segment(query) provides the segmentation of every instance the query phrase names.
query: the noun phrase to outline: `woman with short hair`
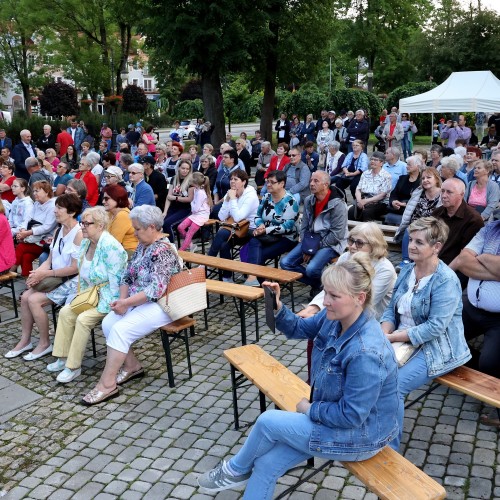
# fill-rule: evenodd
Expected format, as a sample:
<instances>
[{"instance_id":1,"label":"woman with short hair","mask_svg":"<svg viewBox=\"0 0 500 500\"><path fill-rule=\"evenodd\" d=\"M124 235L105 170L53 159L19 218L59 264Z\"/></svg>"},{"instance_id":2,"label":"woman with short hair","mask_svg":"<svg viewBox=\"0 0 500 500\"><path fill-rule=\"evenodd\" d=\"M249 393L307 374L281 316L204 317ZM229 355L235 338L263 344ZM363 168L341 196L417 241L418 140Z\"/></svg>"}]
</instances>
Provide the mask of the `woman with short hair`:
<instances>
[{"instance_id":1,"label":"woman with short hair","mask_svg":"<svg viewBox=\"0 0 500 500\"><path fill-rule=\"evenodd\" d=\"M500 189L497 183L490 179L489 177L493 169L491 162L482 160L478 160L475 164L473 175L474 179L467 186L465 192L464 200L478 212L480 213L483 220L486 221L490 219L498 205L500 194Z\"/></svg>"},{"instance_id":2,"label":"woman with short hair","mask_svg":"<svg viewBox=\"0 0 500 500\"><path fill-rule=\"evenodd\" d=\"M12 191L12 185L16 178L14 175L15 164L0 157L0 199L4 200L12 204L16 196Z\"/></svg>"},{"instance_id":3,"label":"woman with short hair","mask_svg":"<svg viewBox=\"0 0 500 500\"><path fill-rule=\"evenodd\" d=\"M63 194L55 200L55 220L60 225L50 246L48 257L36 270L31 271L26 283L27 288L21 296L21 338L14 348L5 354L5 358L14 358L28 351L33 351L23 357L27 361L38 359L52 352L49 335L49 319L44 307L55 303L60 304L65 302L66 296L59 285L60 285L78 273L77 259L82 239L82 234L77 219L81 212L82 202L76 194ZM38 329L39 337L38 345L34 348L32 342L32 333L35 323Z\"/></svg>"},{"instance_id":4,"label":"woman with short hair","mask_svg":"<svg viewBox=\"0 0 500 500\"><path fill-rule=\"evenodd\" d=\"M398 371L399 394L400 402L398 415L399 431L398 437L391 443L391 447L398 450L403 429L404 407L404 398L412 391L466 363L471 357L464 335L462 319L462 288L457 275L443 262L439 259L438 254L448 237L449 229L445 222L434 217L424 217L414 221L409 227L409 255L413 263L403 267L395 284L391 301L380 319L382 329L391 343L410 343L410 349L414 351L410 358Z\"/></svg>"},{"instance_id":5,"label":"woman with short hair","mask_svg":"<svg viewBox=\"0 0 500 500\"><path fill-rule=\"evenodd\" d=\"M107 232L108 220L108 215L103 207L90 207L82 215L81 227L84 239L81 244L78 259L78 276L67 282L58 289L58 293L68 299L60 301L60 305L67 303L60 309L52 354L59 359L48 365L47 370L54 373L60 372L56 380L61 383L67 383L78 377L81 373L81 365L91 331L110 310L112 304L119 296L119 284L126 266L127 254L119 242ZM100 286L98 305L78 314L71 309L71 300L79 293L84 291L93 286Z\"/></svg>"},{"instance_id":6,"label":"woman with short hair","mask_svg":"<svg viewBox=\"0 0 500 500\"><path fill-rule=\"evenodd\" d=\"M144 375L144 370L131 348L133 343L159 328L170 323L171 319L157 302L166 292L171 276L181 271L181 263L174 247L162 234L163 217L160 208L144 205L133 208L130 214L133 226L139 240L139 244L121 279L119 297L111 303L111 311L104 319L102 325L108 349L105 367L98 383L82 400L83 405L90 406L103 402L119 394L117 386Z\"/></svg>"},{"instance_id":7,"label":"woman with short hair","mask_svg":"<svg viewBox=\"0 0 500 500\"><path fill-rule=\"evenodd\" d=\"M57 175L54 181L55 195L56 197L61 195L65 193L67 186L68 182L72 180L73 178L70 173L72 169L71 165L64 161L61 161L58 165L56 171Z\"/></svg>"},{"instance_id":8,"label":"woman with short hair","mask_svg":"<svg viewBox=\"0 0 500 500\"><path fill-rule=\"evenodd\" d=\"M95 206L98 200L99 195L98 184L97 179L91 171L94 166L89 158L90 153L85 157L81 158L79 164L79 172L75 175L75 179L81 179L85 184L87 188L87 194L86 198L90 206Z\"/></svg>"}]
</instances>

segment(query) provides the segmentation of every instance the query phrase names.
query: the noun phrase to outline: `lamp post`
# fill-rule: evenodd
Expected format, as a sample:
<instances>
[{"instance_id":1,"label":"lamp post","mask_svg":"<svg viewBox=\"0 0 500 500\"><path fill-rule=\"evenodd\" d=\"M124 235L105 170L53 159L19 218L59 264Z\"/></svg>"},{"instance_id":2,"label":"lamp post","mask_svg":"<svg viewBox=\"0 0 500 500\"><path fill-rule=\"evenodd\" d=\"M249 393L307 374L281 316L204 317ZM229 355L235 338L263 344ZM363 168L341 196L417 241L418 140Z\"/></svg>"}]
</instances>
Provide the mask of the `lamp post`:
<instances>
[{"instance_id":1,"label":"lamp post","mask_svg":"<svg viewBox=\"0 0 500 500\"><path fill-rule=\"evenodd\" d=\"M369 92L371 92L373 89L373 76L374 74L372 69L370 67L367 71L367 87Z\"/></svg>"}]
</instances>

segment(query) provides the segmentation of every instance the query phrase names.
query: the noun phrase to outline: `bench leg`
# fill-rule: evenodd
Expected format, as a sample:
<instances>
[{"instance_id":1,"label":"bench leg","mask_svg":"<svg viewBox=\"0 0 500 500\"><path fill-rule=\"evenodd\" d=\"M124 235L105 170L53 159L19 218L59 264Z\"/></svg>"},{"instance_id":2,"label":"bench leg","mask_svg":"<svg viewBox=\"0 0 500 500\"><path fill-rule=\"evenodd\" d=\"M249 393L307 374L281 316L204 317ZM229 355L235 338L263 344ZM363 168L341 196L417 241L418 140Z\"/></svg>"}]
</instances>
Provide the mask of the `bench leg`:
<instances>
[{"instance_id":1,"label":"bench leg","mask_svg":"<svg viewBox=\"0 0 500 500\"><path fill-rule=\"evenodd\" d=\"M308 481L318 473L327 467L332 465L334 461L328 461L319 467L290 487L278 496L277 496L275 500L282 499L293 492L297 488L301 485ZM308 459L308 466L310 461L312 459Z\"/></svg>"},{"instance_id":2,"label":"bench leg","mask_svg":"<svg viewBox=\"0 0 500 500\"><path fill-rule=\"evenodd\" d=\"M294 283L292 282L291 281L290 286L291 302L292 312L295 312L295 305L294 288Z\"/></svg>"},{"instance_id":3,"label":"bench leg","mask_svg":"<svg viewBox=\"0 0 500 500\"><path fill-rule=\"evenodd\" d=\"M95 333L94 329L91 329L91 338L92 342L93 356L95 358L97 357L96 348Z\"/></svg>"},{"instance_id":4,"label":"bench leg","mask_svg":"<svg viewBox=\"0 0 500 500\"><path fill-rule=\"evenodd\" d=\"M175 387L173 368L171 355L170 344L167 334L161 330L160 330L162 342L165 354L167 367L167 373L169 385L171 388Z\"/></svg>"},{"instance_id":5,"label":"bench leg","mask_svg":"<svg viewBox=\"0 0 500 500\"><path fill-rule=\"evenodd\" d=\"M434 383L436 384L431 384L431 387L424 393L417 398L406 405L405 404L405 409L407 409L409 408L418 402L436 389L439 385L438 383Z\"/></svg>"},{"instance_id":6,"label":"bench leg","mask_svg":"<svg viewBox=\"0 0 500 500\"><path fill-rule=\"evenodd\" d=\"M236 371L233 365L230 365L231 369L231 384L232 388L233 406L233 411L235 427L235 430L239 430L239 422L238 405L237 392L236 375Z\"/></svg>"},{"instance_id":7,"label":"bench leg","mask_svg":"<svg viewBox=\"0 0 500 500\"><path fill-rule=\"evenodd\" d=\"M259 399L260 409L261 413L263 413L267 410L265 395L262 391L259 390Z\"/></svg>"},{"instance_id":8,"label":"bench leg","mask_svg":"<svg viewBox=\"0 0 500 500\"><path fill-rule=\"evenodd\" d=\"M256 335L256 339L257 343L260 339L259 328L258 309L257 306L257 301L255 301L254 303L255 321Z\"/></svg>"},{"instance_id":9,"label":"bench leg","mask_svg":"<svg viewBox=\"0 0 500 500\"><path fill-rule=\"evenodd\" d=\"M208 330L208 310L207 312L208 307L203 310L204 316L205 330ZM208 302L207 303L208 305Z\"/></svg>"},{"instance_id":10,"label":"bench leg","mask_svg":"<svg viewBox=\"0 0 500 500\"><path fill-rule=\"evenodd\" d=\"M16 297L15 295L14 280L10 280L10 285L12 297L15 313L15 318L19 317L18 316L18 309Z\"/></svg>"},{"instance_id":11,"label":"bench leg","mask_svg":"<svg viewBox=\"0 0 500 500\"><path fill-rule=\"evenodd\" d=\"M189 341L188 334L188 329L183 330L183 340L185 345L186 351L186 356L188 367L189 378L192 378L192 369L190 359ZM192 335L194 335L194 327L190 327L192 332Z\"/></svg>"},{"instance_id":12,"label":"bench leg","mask_svg":"<svg viewBox=\"0 0 500 500\"><path fill-rule=\"evenodd\" d=\"M246 340L247 342L246 335L246 328L245 311L245 307L243 299L239 299L240 301L240 311L241 327L241 331L242 345L246 345Z\"/></svg>"}]
</instances>

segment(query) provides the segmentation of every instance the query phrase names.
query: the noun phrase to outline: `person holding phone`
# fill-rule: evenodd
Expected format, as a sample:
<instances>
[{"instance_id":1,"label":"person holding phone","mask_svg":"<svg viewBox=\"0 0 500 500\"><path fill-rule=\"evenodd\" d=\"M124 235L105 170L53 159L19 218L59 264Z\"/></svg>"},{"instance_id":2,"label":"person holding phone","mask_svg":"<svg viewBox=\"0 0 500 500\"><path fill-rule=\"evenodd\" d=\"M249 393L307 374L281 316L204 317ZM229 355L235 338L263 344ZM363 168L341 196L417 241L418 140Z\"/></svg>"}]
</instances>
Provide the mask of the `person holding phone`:
<instances>
[{"instance_id":1,"label":"person holding phone","mask_svg":"<svg viewBox=\"0 0 500 500\"><path fill-rule=\"evenodd\" d=\"M322 278L325 291L325 310L309 319L300 318L281 303L279 284L264 281L264 286L272 288L276 295L276 326L289 338L314 340L311 400L303 399L297 403L297 412L269 410L260 415L243 446L235 456L228 461L222 460L216 468L201 475L198 479L199 486L212 493L247 483L244 498L272 499L277 479L291 468L313 456L330 460L355 461L365 460L375 455L398 434L397 416L401 403L398 399L397 365L392 347L386 339L379 324L369 312L371 303L373 270L368 254L359 253L346 262L326 268Z\"/></svg>"},{"instance_id":2,"label":"person holding phone","mask_svg":"<svg viewBox=\"0 0 500 500\"><path fill-rule=\"evenodd\" d=\"M455 143L457 139L463 139L466 141L466 145L468 145L472 133L470 128L465 126L466 122L464 115L459 115L457 120L448 120L446 124L441 131L441 139L448 139L447 147L453 148L457 147Z\"/></svg>"}]
</instances>

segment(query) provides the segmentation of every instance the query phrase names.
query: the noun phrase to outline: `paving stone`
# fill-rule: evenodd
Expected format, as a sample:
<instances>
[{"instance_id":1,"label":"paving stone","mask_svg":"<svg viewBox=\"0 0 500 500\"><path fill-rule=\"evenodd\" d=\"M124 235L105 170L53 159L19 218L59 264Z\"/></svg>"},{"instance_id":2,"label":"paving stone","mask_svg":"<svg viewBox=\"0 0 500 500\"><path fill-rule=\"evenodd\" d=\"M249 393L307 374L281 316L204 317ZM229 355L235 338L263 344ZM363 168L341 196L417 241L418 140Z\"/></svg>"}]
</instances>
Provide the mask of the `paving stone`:
<instances>
[{"instance_id":1,"label":"paving stone","mask_svg":"<svg viewBox=\"0 0 500 500\"><path fill-rule=\"evenodd\" d=\"M481 478L470 477L469 488L468 493L469 497L480 498L478 499L488 498L491 496L492 486L492 482Z\"/></svg>"},{"instance_id":2,"label":"paving stone","mask_svg":"<svg viewBox=\"0 0 500 500\"><path fill-rule=\"evenodd\" d=\"M114 480L105 486L104 491L105 493L109 493L114 495L119 496L125 492L128 488L128 483L127 483L123 481Z\"/></svg>"},{"instance_id":3,"label":"paving stone","mask_svg":"<svg viewBox=\"0 0 500 500\"><path fill-rule=\"evenodd\" d=\"M35 499L44 499L48 498L55 489L53 486L52 486L41 484L29 493L30 498Z\"/></svg>"},{"instance_id":4,"label":"paving stone","mask_svg":"<svg viewBox=\"0 0 500 500\"><path fill-rule=\"evenodd\" d=\"M67 500L71 498L74 494L74 492L70 490L66 489L57 489L57 490L53 492L50 496L50 500Z\"/></svg>"},{"instance_id":5,"label":"paving stone","mask_svg":"<svg viewBox=\"0 0 500 500\"><path fill-rule=\"evenodd\" d=\"M104 485L96 482L91 482L82 487L72 498L72 500L87 500L91 498L95 498L100 491L104 488Z\"/></svg>"},{"instance_id":6,"label":"paving stone","mask_svg":"<svg viewBox=\"0 0 500 500\"><path fill-rule=\"evenodd\" d=\"M152 486L152 487L143 498L146 500L160 500L172 498L171 494L173 487L173 485L166 483L162 482L158 482Z\"/></svg>"}]
</instances>

